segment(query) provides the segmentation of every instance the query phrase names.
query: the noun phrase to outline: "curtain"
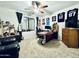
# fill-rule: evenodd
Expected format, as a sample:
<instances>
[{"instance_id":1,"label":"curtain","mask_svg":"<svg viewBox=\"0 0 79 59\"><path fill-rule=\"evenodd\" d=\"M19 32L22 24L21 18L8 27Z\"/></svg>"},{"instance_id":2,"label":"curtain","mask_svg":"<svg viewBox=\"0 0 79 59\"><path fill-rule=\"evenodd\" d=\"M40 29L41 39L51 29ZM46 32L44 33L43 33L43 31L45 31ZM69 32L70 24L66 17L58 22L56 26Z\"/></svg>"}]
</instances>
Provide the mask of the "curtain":
<instances>
[{"instance_id":1,"label":"curtain","mask_svg":"<svg viewBox=\"0 0 79 59\"><path fill-rule=\"evenodd\" d=\"M18 12L16 12L17 17L19 25L21 23L22 17L23 14Z\"/></svg>"}]
</instances>

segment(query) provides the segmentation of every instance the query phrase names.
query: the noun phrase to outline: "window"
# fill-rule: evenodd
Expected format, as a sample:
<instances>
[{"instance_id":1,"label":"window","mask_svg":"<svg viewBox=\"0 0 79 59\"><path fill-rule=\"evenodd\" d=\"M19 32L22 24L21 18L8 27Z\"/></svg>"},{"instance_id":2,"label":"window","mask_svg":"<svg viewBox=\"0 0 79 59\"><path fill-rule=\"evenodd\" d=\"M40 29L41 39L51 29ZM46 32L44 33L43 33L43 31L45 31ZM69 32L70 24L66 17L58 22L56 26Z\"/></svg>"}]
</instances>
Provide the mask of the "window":
<instances>
[{"instance_id":1,"label":"window","mask_svg":"<svg viewBox=\"0 0 79 59\"><path fill-rule=\"evenodd\" d=\"M22 30L25 31L31 31L35 30L35 22L34 18L25 17L22 22Z\"/></svg>"}]
</instances>

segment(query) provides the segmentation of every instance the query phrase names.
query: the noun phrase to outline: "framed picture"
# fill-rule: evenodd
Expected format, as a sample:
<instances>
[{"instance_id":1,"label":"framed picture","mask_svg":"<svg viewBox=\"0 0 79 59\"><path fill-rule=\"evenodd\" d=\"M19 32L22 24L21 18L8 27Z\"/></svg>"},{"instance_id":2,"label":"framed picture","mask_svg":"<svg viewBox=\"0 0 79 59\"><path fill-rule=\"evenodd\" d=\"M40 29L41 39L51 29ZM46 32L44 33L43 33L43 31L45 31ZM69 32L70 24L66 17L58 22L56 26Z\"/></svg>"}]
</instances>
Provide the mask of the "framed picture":
<instances>
[{"instance_id":1,"label":"framed picture","mask_svg":"<svg viewBox=\"0 0 79 59\"><path fill-rule=\"evenodd\" d=\"M38 26L41 26L41 20L39 18L38 22Z\"/></svg>"},{"instance_id":2,"label":"framed picture","mask_svg":"<svg viewBox=\"0 0 79 59\"><path fill-rule=\"evenodd\" d=\"M42 24L45 25L45 19L42 19Z\"/></svg>"},{"instance_id":3,"label":"framed picture","mask_svg":"<svg viewBox=\"0 0 79 59\"><path fill-rule=\"evenodd\" d=\"M75 19L78 15L78 9L76 8L72 10L69 10L67 13L67 18L71 18L75 17Z\"/></svg>"},{"instance_id":4,"label":"framed picture","mask_svg":"<svg viewBox=\"0 0 79 59\"><path fill-rule=\"evenodd\" d=\"M53 16L52 19L52 21L56 21L56 16Z\"/></svg>"},{"instance_id":5,"label":"framed picture","mask_svg":"<svg viewBox=\"0 0 79 59\"><path fill-rule=\"evenodd\" d=\"M63 13L59 13L58 16L58 22L64 22L65 18L65 12L61 12Z\"/></svg>"},{"instance_id":6,"label":"framed picture","mask_svg":"<svg viewBox=\"0 0 79 59\"><path fill-rule=\"evenodd\" d=\"M65 25L67 27L77 28L78 16L78 8L74 8L74 9L68 11L67 14L67 19Z\"/></svg>"},{"instance_id":7,"label":"framed picture","mask_svg":"<svg viewBox=\"0 0 79 59\"><path fill-rule=\"evenodd\" d=\"M50 26L50 18L46 18L46 26Z\"/></svg>"}]
</instances>

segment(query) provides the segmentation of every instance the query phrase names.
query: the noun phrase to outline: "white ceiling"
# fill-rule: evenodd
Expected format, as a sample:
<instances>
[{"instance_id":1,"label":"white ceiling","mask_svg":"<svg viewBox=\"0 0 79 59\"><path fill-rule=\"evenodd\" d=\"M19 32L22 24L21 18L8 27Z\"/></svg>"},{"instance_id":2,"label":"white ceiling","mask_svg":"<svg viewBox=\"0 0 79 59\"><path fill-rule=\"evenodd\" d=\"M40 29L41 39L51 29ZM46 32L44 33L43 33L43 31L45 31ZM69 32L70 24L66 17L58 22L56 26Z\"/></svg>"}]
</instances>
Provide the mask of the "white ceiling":
<instances>
[{"instance_id":1,"label":"white ceiling","mask_svg":"<svg viewBox=\"0 0 79 59\"><path fill-rule=\"evenodd\" d=\"M31 1L30 2L28 1L0 1L0 7L10 8L10 9L22 11L26 12L28 15L33 13L30 12L32 12L31 8L32 10L32 6L30 5ZM63 9L71 6L79 3L79 1L42 1L47 5L49 6L46 8L45 16L46 15L51 14L61 9ZM30 10L25 10L25 9L29 9Z\"/></svg>"}]
</instances>

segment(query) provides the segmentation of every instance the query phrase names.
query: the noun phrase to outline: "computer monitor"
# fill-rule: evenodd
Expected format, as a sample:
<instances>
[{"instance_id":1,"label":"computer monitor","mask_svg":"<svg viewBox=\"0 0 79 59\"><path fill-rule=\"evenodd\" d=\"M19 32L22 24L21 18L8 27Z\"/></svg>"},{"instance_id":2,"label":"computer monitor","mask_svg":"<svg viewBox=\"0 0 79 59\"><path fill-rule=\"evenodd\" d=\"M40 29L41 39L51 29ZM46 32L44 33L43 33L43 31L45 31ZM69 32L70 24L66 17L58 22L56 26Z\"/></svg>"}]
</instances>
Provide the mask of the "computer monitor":
<instances>
[{"instance_id":1,"label":"computer monitor","mask_svg":"<svg viewBox=\"0 0 79 59\"><path fill-rule=\"evenodd\" d=\"M45 29L51 29L51 26L45 26Z\"/></svg>"}]
</instances>

